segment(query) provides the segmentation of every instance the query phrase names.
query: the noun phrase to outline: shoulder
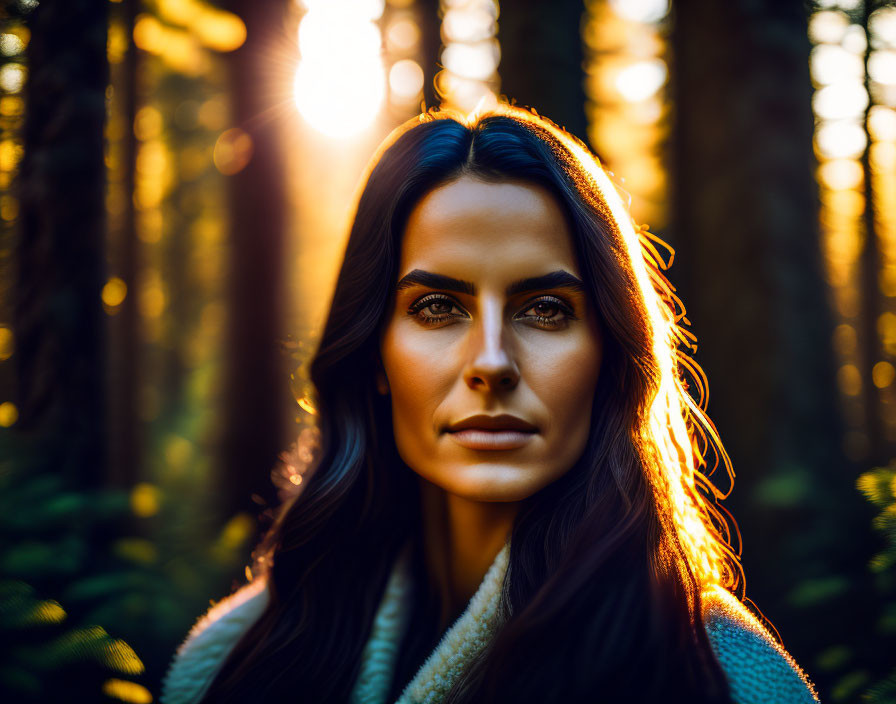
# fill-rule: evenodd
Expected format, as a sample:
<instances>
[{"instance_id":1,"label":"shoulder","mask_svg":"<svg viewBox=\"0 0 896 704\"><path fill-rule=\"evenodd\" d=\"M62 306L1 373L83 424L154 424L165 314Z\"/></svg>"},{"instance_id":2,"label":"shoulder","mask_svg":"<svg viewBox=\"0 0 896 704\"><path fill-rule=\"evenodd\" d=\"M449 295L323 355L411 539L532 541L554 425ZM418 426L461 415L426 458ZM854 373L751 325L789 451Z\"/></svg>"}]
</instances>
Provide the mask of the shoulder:
<instances>
[{"instance_id":1,"label":"shoulder","mask_svg":"<svg viewBox=\"0 0 896 704\"><path fill-rule=\"evenodd\" d=\"M241 588L233 594L214 605L198 620L176 652L163 680L160 701L164 704L193 704L199 700L232 649L241 637L261 615L269 600L266 579L259 578Z\"/></svg>"},{"instance_id":2,"label":"shoulder","mask_svg":"<svg viewBox=\"0 0 896 704\"><path fill-rule=\"evenodd\" d=\"M703 619L710 643L728 679L733 699L738 704L757 704L771 702L782 704L811 704L818 701L814 686L792 657L738 598L722 587L712 586L701 593Z\"/></svg>"}]
</instances>

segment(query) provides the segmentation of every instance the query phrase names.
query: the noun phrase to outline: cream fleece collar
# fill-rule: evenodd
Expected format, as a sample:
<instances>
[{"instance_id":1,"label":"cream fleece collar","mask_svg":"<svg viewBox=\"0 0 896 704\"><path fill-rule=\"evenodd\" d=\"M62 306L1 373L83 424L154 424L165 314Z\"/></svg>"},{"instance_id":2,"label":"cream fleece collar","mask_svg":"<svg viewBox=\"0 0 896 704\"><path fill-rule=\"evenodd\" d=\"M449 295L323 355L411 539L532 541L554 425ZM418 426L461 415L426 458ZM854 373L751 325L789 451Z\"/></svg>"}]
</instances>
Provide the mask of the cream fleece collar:
<instances>
[{"instance_id":1,"label":"cream fleece collar","mask_svg":"<svg viewBox=\"0 0 896 704\"><path fill-rule=\"evenodd\" d=\"M464 668L488 643L498 626L497 614L503 581L509 561L509 544L505 544L496 557L465 610L452 625L403 691L396 704L433 704L441 700L461 674ZM411 583L408 560L410 552L404 551L394 567L374 620L370 637L364 648L360 673L351 695L351 704L386 704L386 699L399 649L407 624Z\"/></svg>"}]
</instances>

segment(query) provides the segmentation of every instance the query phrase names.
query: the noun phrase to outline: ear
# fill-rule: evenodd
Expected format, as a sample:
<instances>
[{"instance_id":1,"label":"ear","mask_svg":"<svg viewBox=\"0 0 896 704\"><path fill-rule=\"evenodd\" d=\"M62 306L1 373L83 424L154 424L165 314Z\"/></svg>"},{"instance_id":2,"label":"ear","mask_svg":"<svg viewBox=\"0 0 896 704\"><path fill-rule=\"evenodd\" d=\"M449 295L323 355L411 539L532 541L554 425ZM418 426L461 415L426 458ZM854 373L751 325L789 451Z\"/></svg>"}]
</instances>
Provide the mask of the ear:
<instances>
[{"instance_id":1,"label":"ear","mask_svg":"<svg viewBox=\"0 0 896 704\"><path fill-rule=\"evenodd\" d=\"M385 396L389 394L390 390L387 378L380 358L377 355L376 364L376 386L379 394Z\"/></svg>"},{"instance_id":2,"label":"ear","mask_svg":"<svg viewBox=\"0 0 896 704\"><path fill-rule=\"evenodd\" d=\"M384 373L378 370L376 378L377 389L380 394L384 396L388 395L390 392L389 385Z\"/></svg>"}]
</instances>

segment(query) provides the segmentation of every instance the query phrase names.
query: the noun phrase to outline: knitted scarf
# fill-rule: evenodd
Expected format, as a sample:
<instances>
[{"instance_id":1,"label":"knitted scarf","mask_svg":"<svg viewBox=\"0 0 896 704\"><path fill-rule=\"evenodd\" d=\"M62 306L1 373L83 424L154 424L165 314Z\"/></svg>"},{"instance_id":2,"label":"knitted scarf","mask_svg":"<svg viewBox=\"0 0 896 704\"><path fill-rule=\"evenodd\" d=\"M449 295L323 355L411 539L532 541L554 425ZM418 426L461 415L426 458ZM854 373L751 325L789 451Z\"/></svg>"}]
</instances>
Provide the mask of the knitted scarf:
<instances>
[{"instance_id":1,"label":"knitted scarf","mask_svg":"<svg viewBox=\"0 0 896 704\"><path fill-rule=\"evenodd\" d=\"M396 704L433 704L441 700L459 677L467 663L485 647L498 627L497 611L503 582L509 560L509 544L505 544L494 560L465 610L443 636L438 644L403 691ZM406 550L401 556L392 572L383 597L374 619L370 636L363 651L361 669L350 699L353 704L385 704L399 648L407 625L409 594L412 586L409 574L408 555Z\"/></svg>"}]
</instances>

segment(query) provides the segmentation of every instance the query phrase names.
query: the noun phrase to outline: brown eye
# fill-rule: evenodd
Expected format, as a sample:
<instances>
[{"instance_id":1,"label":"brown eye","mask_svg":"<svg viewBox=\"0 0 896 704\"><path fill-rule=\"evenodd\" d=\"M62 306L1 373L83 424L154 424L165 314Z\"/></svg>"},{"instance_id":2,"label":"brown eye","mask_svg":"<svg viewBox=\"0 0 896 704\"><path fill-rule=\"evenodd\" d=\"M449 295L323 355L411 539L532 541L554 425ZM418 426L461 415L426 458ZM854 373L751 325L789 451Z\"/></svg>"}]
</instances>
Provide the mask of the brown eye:
<instances>
[{"instance_id":1,"label":"brown eye","mask_svg":"<svg viewBox=\"0 0 896 704\"><path fill-rule=\"evenodd\" d=\"M433 315L443 315L451 312L453 305L443 300L435 301L426 306Z\"/></svg>"},{"instance_id":2,"label":"brown eye","mask_svg":"<svg viewBox=\"0 0 896 704\"><path fill-rule=\"evenodd\" d=\"M547 297L529 303L518 318L524 320L532 320L538 325L544 327L558 327L565 326L570 320L577 319L571 307L560 299L552 297Z\"/></svg>"},{"instance_id":3,"label":"brown eye","mask_svg":"<svg viewBox=\"0 0 896 704\"><path fill-rule=\"evenodd\" d=\"M424 297L413 303L407 311L408 315L413 316L423 324L434 324L457 318L467 317L454 300L444 295L432 294Z\"/></svg>"},{"instance_id":4,"label":"brown eye","mask_svg":"<svg viewBox=\"0 0 896 704\"><path fill-rule=\"evenodd\" d=\"M552 302L545 301L537 303L532 309L536 312L537 315L550 318L555 316L559 310L559 304Z\"/></svg>"}]
</instances>

